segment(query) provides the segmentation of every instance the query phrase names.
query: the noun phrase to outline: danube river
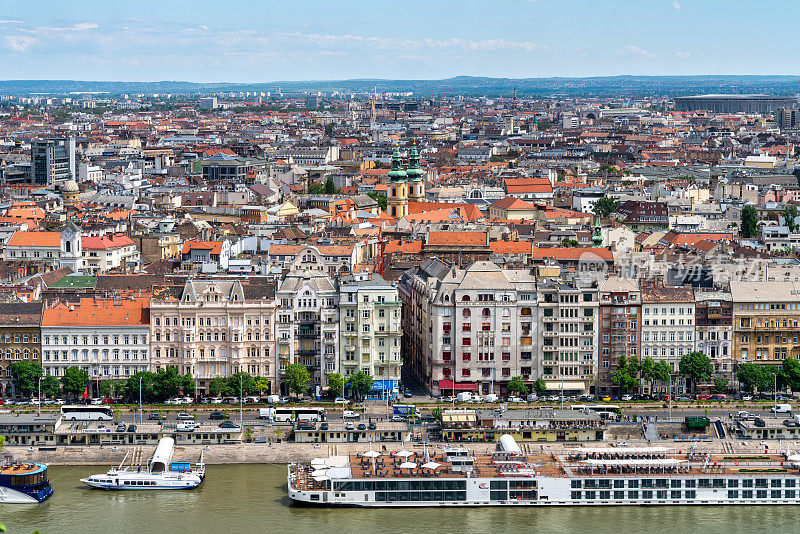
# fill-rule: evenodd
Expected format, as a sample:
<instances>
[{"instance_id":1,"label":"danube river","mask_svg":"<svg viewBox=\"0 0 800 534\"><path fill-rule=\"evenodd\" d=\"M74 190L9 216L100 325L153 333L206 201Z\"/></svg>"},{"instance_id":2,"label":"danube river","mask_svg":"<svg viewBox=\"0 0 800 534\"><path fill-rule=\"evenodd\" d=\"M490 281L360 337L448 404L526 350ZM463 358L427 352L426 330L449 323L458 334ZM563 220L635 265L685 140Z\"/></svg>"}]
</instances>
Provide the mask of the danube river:
<instances>
[{"instance_id":1,"label":"danube river","mask_svg":"<svg viewBox=\"0 0 800 534\"><path fill-rule=\"evenodd\" d=\"M30 534L37 528L44 534L145 533L168 534L175 532L190 533L358 533L404 534L429 533L521 533L554 534L701 533L750 534L757 532L798 532L798 507L720 507L648 507L544 508L532 510L496 508L342 509L322 509L290 506L285 490L285 467L276 465L209 465L204 485L193 491L159 492L108 492L83 488L78 478L104 470L97 467L51 467L50 476L55 492L52 498L40 505L0 505L0 521L6 525L8 534Z\"/></svg>"}]
</instances>

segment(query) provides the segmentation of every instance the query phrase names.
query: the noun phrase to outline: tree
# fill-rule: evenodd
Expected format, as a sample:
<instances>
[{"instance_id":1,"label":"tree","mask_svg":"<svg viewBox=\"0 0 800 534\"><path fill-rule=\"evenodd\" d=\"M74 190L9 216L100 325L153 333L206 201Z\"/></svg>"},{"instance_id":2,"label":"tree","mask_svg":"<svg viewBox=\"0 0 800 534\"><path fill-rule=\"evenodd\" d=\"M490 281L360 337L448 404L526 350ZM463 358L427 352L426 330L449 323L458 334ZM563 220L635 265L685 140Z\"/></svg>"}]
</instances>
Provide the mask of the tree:
<instances>
[{"instance_id":1,"label":"tree","mask_svg":"<svg viewBox=\"0 0 800 534\"><path fill-rule=\"evenodd\" d=\"M332 123L327 123L324 128L326 138L327 137L332 137L332 136L334 129L334 124Z\"/></svg>"},{"instance_id":2,"label":"tree","mask_svg":"<svg viewBox=\"0 0 800 534\"><path fill-rule=\"evenodd\" d=\"M787 358L783 360L781 369L779 371L779 380L783 386L788 386L794 392L800 391L800 361L793 358Z\"/></svg>"},{"instance_id":3,"label":"tree","mask_svg":"<svg viewBox=\"0 0 800 534\"><path fill-rule=\"evenodd\" d=\"M168 368L158 369L154 378L153 387L156 397L163 400L178 395L182 383L182 379L176 367L166 367Z\"/></svg>"},{"instance_id":4,"label":"tree","mask_svg":"<svg viewBox=\"0 0 800 534\"><path fill-rule=\"evenodd\" d=\"M372 377L362 371L358 371L350 376L348 382L348 386L353 393L358 397L364 397L371 389L374 382Z\"/></svg>"},{"instance_id":5,"label":"tree","mask_svg":"<svg viewBox=\"0 0 800 534\"><path fill-rule=\"evenodd\" d=\"M43 376L44 372L42 368L38 363L25 361L19 361L11 364L11 371L15 384L16 391L21 394L29 397L38 387L38 378Z\"/></svg>"},{"instance_id":6,"label":"tree","mask_svg":"<svg viewBox=\"0 0 800 534\"><path fill-rule=\"evenodd\" d=\"M387 208L387 196L377 193L373 191L371 191L365 194L377 202L380 209L386 212Z\"/></svg>"},{"instance_id":7,"label":"tree","mask_svg":"<svg viewBox=\"0 0 800 534\"><path fill-rule=\"evenodd\" d=\"M580 243L576 240L567 238L564 238L561 243L562 248L563 247L579 247Z\"/></svg>"},{"instance_id":8,"label":"tree","mask_svg":"<svg viewBox=\"0 0 800 534\"><path fill-rule=\"evenodd\" d=\"M537 395L541 396L547 389L547 385L544 379L540 378L539 378L533 382L533 388Z\"/></svg>"},{"instance_id":9,"label":"tree","mask_svg":"<svg viewBox=\"0 0 800 534\"><path fill-rule=\"evenodd\" d=\"M737 369L737 377L742 388L746 391L752 392L758 388L762 380L763 370L762 366L750 362L740 364Z\"/></svg>"},{"instance_id":10,"label":"tree","mask_svg":"<svg viewBox=\"0 0 800 534\"><path fill-rule=\"evenodd\" d=\"M713 366L709 358L700 351L695 351L682 357L679 364L679 370L680 374L691 380L695 389L699 382L704 382L710 380L713 372Z\"/></svg>"},{"instance_id":11,"label":"tree","mask_svg":"<svg viewBox=\"0 0 800 534\"><path fill-rule=\"evenodd\" d=\"M234 392L235 395L239 395L241 390L242 395L248 395L256 392L254 377L248 373L244 372L238 372L228 377L228 381L229 389Z\"/></svg>"},{"instance_id":12,"label":"tree","mask_svg":"<svg viewBox=\"0 0 800 534\"><path fill-rule=\"evenodd\" d=\"M617 368L613 371L611 376L612 382L620 386L621 389L625 391L638 389L640 383L639 376L640 368L640 364L637 358L633 357L629 359L624 356L620 356Z\"/></svg>"},{"instance_id":13,"label":"tree","mask_svg":"<svg viewBox=\"0 0 800 534\"><path fill-rule=\"evenodd\" d=\"M793 233L797 230L798 226L795 221L798 216L798 211L797 206L793 205L787 205L784 209L782 213L783 217L784 217L786 226L788 227L789 231Z\"/></svg>"},{"instance_id":14,"label":"tree","mask_svg":"<svg viewBox=\"0 0 800 534\"><path fill-rule=\"evenodd\" d=\"M47 397L59 397L61 390L61 386L59 381L56 377L48 375L43 378L41 382L41 390L42 396Z\"/></svg>"},{"instance_id":15,"label":"tree","mask_svg":"<svg viewBox=\"0 0 800 534\"><path fill-rule=\"evenodd\" d=\"M297 396L299 396L307 390L311 378L305 366L297 363L291 363L286 366L285 377L287 388Z\"/></svg>"},{"instance_id":16,"label":"tree","mask_svg":"<svg viewBox=\"0 0 800 534\"><path fill-rule=\"evenodd\" d=\"M77 395L81 394L85 391L89 381L88 372L75 366L70 366L65 371L61 379L61 381L64 391L68 394Z\"/></svg>"},{"instance_id":17,"label":"tree","mask_svg":"<svg viewBox=\"0 0 800 534\"><path fill-rule=\"evenodd\" d=\"M607 197L603 196L593 203L593 213L600 217L607 217L614 211L618 208L620 204L619 201L611 197Z\"/></svg>"},{"instance_id":18,"label":"tree","mask_svg":"<svg viewBox=\"0 0 800 534\"><path fill-rule=\"evenodd\" d=\"M661 360L656 362L653 370L653 376L655 380L663 382L667 382L672 371L670 366L665 360Z\"/></svg>"},{"instance_id":19,"label":"tree","mask_svg":"<svg viewBox=\"0 0 800 534\"><path fill-rule=\"evenodd\" d=\"M209 392L214 396L228 396L232 394L228 380L224 377L215 377L210 381L209 386Z\"/></svg>"},{"instance_id":20,"label":"tree","mask_svg":"<svg viewBox=\"0 0 800 534\"><path fill-rule=\"evenodd\" d=\"M717 393L723 393L726 391L729 380L723 376L719 375L713 378L714 388Z\"/></svg>"},{"instance_id":21,"label":"tree","mask_svg":"<svg viewBox=\"0 0 800 534\"><path fill-rule=\"evenodd\" d=\"M265 392L269 393L271 388L271 384L270 380L266 377L256 376L254 382L254 386L256 391L258 391L259 395L263 395Z\"/></svg>"},{"instance_id":22,"label":"tree","mask_svg":"<svg viewBox=\"0 0 800 534\"><path fill-rule=\"evenodd\" d=\"M740 225L741 229L741 236L747 238L753 238L757 236L758 215L755 207L749 205L744 207L741 213Z\"/></svg>"},{"instance_id":23,"label":"tree","mask_svg":"<svg viewBox=\"0 0 800 534\"><path fill-rule=\"evenodd\" d=\"M332 195L336 193L336 189L333 177L328 177L325 184L325 194L330 195Z\"/></svg>"},{"instance_id":24,"label":"tree","mask_svg":"<svg viewBox=\"0 0 800 534\"><path fill-rule=\"evenodd\" d=\"M551 122L547 120L542 120L537 122L537 130L541 131L545 131L549 130L552 126Z\"/></svg>"},{"instance_id":25,"label":"tree","mask_svg":"<svg viewBox=\"0 0 800 534\"><path fill-rule=\"evenodd\" d=\"M328 376L328 384L329 392L333 395L338 397L341 393L344 385L344 381L342 375L338 373L333 373Z\"/></svg>"},{"instance_id":26,"label":"tree","mask_svg":"<svg viewBox=\"0 0 800 534\"><path fill-rule=\"evenodd\" d=\"M521 376L514 376L508 383L507 388L509 393L514 394L521 396L527 395L529 391L529 387L523 380Z\"/></svg>"},{"instance_id":27,"label":"tree","mask_svg":"<svg viewBox=\"0 0 800 534\"><path fill-rule=\"evenodd\" d=\"M179 382L180 388L184 395L193 396L195 392L195 387L196 383L193 377L188 373L179 376Z\"/></svg>"},{"instance_id":28,"label":"tree","mask_svg":"<svg viewBox=\"0 0 800 534\"><path fill-rule=\"evenodd\" d=\"M317 183L309 185L309 186L308 190L309 194L315 194L320 195L325 194L325 184Z\"/></svg>"},{"instance_id":29,"label":"tree","mask_svg":"<svg viewBox=\"0 0 800 534\"><path fill-rule=\"evenodd\" d=\"M113 397L117 391L122 388L113 380L111 379L101 380L99 387L99 395L102 397Z\"/></svg>"}]
</instances>

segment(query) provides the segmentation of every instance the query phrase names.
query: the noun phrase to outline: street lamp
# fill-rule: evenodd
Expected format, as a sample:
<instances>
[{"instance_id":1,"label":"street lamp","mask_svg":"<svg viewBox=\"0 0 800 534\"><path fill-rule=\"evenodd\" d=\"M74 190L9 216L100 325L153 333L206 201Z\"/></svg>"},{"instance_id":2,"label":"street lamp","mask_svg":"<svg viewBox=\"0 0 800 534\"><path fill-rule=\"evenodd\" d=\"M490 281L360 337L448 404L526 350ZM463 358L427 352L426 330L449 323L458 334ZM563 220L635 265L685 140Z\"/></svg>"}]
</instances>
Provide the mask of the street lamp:
<instances>
[{"instance_id":1,"label":"street lamp","mask_svg":"<svg viewBox=\"0 0 800 534\"><path fill-rule=\"evenodd\" d=\"M38 415L41 416L41 384L43 376L42 378L41 374L38 378Z\"/></svg>"},{"instance_id":2,"label":"street lamp","mask_svg":"<svg viewBox=\"0 0 800 534\"><path fill-rule=\"evenodd\" d=\"M240 373L240 430L243 430L243 377Z\"/></svg>"},{"instance_id":3,"label":"street lamp","mask_svg":"<svg viewBox=\"0 0 800 534\"><path fill-rule=\"evenodd\" d=\"M139 382L139 424L142 424L142 378L140 375Z\"/></svg>"}]
</instances>

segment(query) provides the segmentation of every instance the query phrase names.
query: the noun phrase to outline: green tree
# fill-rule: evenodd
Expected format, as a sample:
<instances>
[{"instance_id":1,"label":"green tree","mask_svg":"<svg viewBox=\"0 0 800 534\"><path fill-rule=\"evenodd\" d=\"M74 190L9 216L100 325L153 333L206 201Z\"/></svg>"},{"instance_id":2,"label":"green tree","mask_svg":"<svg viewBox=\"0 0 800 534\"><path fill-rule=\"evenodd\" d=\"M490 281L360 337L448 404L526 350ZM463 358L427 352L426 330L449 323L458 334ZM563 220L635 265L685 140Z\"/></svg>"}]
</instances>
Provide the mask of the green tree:
<instances>
[{"instance_id":1,"label":"green tree","mask_svg":"<svg viewBox=\"0 0 800 534\"><path fill-rule=\"evenodd\" d=\"M344 381L342 375L338 373L333 373L328 376L328 384L329 392L334 396L340 396L344 385Z\"/></svg>"},{"instance_id":2,"label":"green tree","mask_svg":"<svg viewBox=\"0 0 800 534\"><path fill-rule=\"evenodd\" d=\"M546 131L552 128L552 123L548 120L541 120L537 122L537 130L542 131Z\"/></svg>"},{"instance_id":3,"label":"green tree","mask_svg":"<svg viewBox=\"0 0 800 534\"><path fill-rule=\"evenodd\" d=\"M640 368L640 363L636 357L628 358L624 356L620 356L617 367L612 373L611 378L613 383L617 384L623 391L628 391L637 389L640 384L639 376Z\"/></svg>"},{"instance_id":4,"label":"green tree","mask_svg":"<svg viewBox=\"0 0 800 534\"><path fill-rule=\"evenodd\" d=\"M785 221L786 226L788 227L790 232L794 232L797 230L798 226L795 220L798 216L798 211L797 206L793 205L787 205L784 209L782 213Z\"/></svg>"},{"instance_id":5,"label":"green tree","mask_svg":"<svg viewBox=\"0 0 800 534\"><path fill-rule=\"evenodd\" d=\"M717 393L724 393L727 389L727 387L729 380L723 376L719 375L713 378L714 388Z\"/></svg>"},{"instance_id":6,"label":"green tree","mask_svg":"<svg viewBox=\"0 0 800 534\"><path fill-rule=\"evenodd\" d=\"M679 373L692 381L695 389L699 382L705 382L710 380L713 372L713 366L709 358L703 352L695 351L682 357L679 363Z\"/></svg>"},{"instance_id":7,"label":"green tree","mask_svg":"<svg viewBox=\"0 0 800 534\"><path fill-rule=\"evenodd\" d=\"M194 378L191 374L187 373L179 376L179 382L180 388L183 394L187 396L193 396L195 392L195 387L196 383Z\"/></svg>"},{"instance_id":8,"label":"green tree","mask_svg":"<svg viewBox=\"0 0 800 534\"><path fill-rule=\"evenodd\" d=\"M84 392L89 382L88 372L75 366L70 366L65 371L61 379L62 387L66 393L76 396Z\"/></svg>"},{"instance_id":9,"label":"green tree","mask_svg":"<svg viewBox=\"0 0 800 534\"><path fill-rule=\"evenodd\" d=\"M749 205L744 207L741 213L740 225L741 229L741 236L747 238L753 238L757 236L758 215L755 207Z\"/></svg>"},{"instance_id":10,"label":"green tree","mask_svg":"<svg viewBox=\"0 0 800 534\"><path fill-rule=\"evenodd\" d=\"M325 184L320 183L310 184L308 190L309 194L313 194L320 195L325 194Z\"/></svg>"},{"instance_id":11,"label":"green tree","mask_svg":"<svg viewBox=\"0 0 800 534\"><path fill-rule=\"evenodd\" d=\"M148 371L140 371L128 378L123 385L124 396L130 401L138 402L140 394L140 377L141 379L141 397L143 402L152 402L156 400L156 394L154 384L156 374Z\"/></svg>"},{"instance_id":12,"label":"green tree","mask_svg":"<svg viewBox=\"0 0 800 534\"><path fill-rule=\"evenodd\" d=\"M749 362L740 364L737 369L737 377L742 389L751 392L758 388L761 381L761 376L763 373L762 366Z\"/></svg>"},{"instance_id":13,"label":"green tree","mask_svg":"<svg viewBox=\"0 0 800 534\"><path fill-rule=\"evenodd\" d=\"M384 211L388 210L387 209L387 199L386 195L383 195L373 191L371 191L366 194L378 203L379 208Z\"/></svg>"},{"instance_id":14,"label":"green tree","mask_svg":"<svg viewBox=\"0 0 800 534\"><path fill-rule=\"evenodd\" d=\"M224 377L216 377L212 378L209 384L209 391L212 396L230 396L232 393L228 380Z\"/></svg>"},{"instance_id":15,"label":"green tree","mask_svg":"<svg viewBox=\"0 0 800 534\"><path fill-rule=\"evenodd\" d=\"M328 177L325 183L325 194L330 195L336 194L336 189L333 177Z\"/></svg>"},{"instance_id":16,"label":"green tree","mask_svg":"<svg viewBox=\"0 0 800 534\"><path fill-rule=\"evenodd\" d=\"M529 391L529 387L523 380L521 376L514 376L508 383L507 388L509 393L518 395L523 396L527 395Z\"/></svg>"},{"instance_id":17,"label":"green tree","mask_svg":"<svg viewBox=\"0 0 800 534\"><path fill-rule=\"evenodd\" d=\"M349 376L348 387L355 396L363 398L370 391L374 381L372 377L362 371L359 371Z\"/></svg>"},{"instance_id":18,"label":"green tree","mask_svg":"<svg viewBox=\"0 0 800 534\"><path fill-rule=\"evenodd\" d=\"M653 373L654 380L662 382L667 382L672 371L670 366L665 360L660 360L654 364Z\"/></svg>"},{"instance_id":19,"label":"green tree","mask_svg":"<svg viewBox=\"0 0 800 534\"><path fill-rule=\"evenodd\" d=\"M782 361L782 366L779 372L779 379L782 384L789 387L794 392L800 391L800 361L793 358L787 358Z\"/></svg>"},{"instance_id":20,"label":"green tree","mask_svg":"<svg viewBox=\"0 0 800 534\"><path fill-rule=\"evenodd\" d=\"M539 378L533 382L533 388L537 395L540 396L547 390L547 385L544 379Z\"/></svg>"},{"instance_id":21,"label":"green tree","mask_svg":"<svg viewBox=\"0 0 800 534\"><path fill-rule=\"evenodd\" d=\"M618 208L620 204L619 201L611 197L607 197L603 196L593 203L593 212L596 216L603 217L607 217L614 211Z\"/></svg>"},{"instance_id":22,"label":"green tree","mask_svg":"<svg viewBox=\"0 0 800 534\"><path fill-rule=\"evenodd\" d=\"M178 395L182 384L182 378L178 371L177 367L165 367L167 368L158 369L155 375L153 386L156 397L162 400Z\"/></svg>"},{"instance_id":23,"label":"green tree","mask_svg":"<svg viewBox=\"0 0 800 534\"><path fill-rule=\"evenodd\" d=\"M265 393L269 393L271 388L271 381L266 377L257 376L259 377L255 377L254 384L256 391L258 391L259 395L263 395Z\"/></svg>"},{"instance_id":24,"label":"green tree","mask_svg":"<svg viewBox=\"0 0 800 534\"><path fill-rule=\"evenodd\" d=\"M239 372L228 377L229 389L234 392L234 394L238 396L241 390L241 395L249 395L256 392L255 382L255 378L247 372Z\"/></svg>"},{"instance_id":25,"label":"green tree","mask_svg":"<svg viewBox=\"0 0 800 534\"><path fill-rule=\"evenodd\" d=\"M307 369L305 366L297 363L291 363L286 366L285 375L285 379L288 390L298 396L299 396L307 390L311 378Z\"/></svg>"},{"instance_id":26,"label":"green tree","mask_svg":"<svg viewBox=\"0 0 800 534\"><path fill-rule=\"evenodd\" d=\"M443 410L441 407L436 407L431 410L431 414L434 419L440 423L442 422Z\"/></svg>"},{"instance_id":27,"label":"green tree","mask_svg":"<svg viewBox=\"0 0 800 534\"><path fill-rule=\"evenodd\" d=\"M61 385L59 381L56 377L48 375L43 378L41 382L41 390L42 396L51 398L59 396L61 391Z\"/></svg>"},{"instance_id":28,"label":"green tree","mask_svg":"<svg viewBox=\"0 0 800 534\"><path fill-rule=\"evenodd\" d=\"M332 123L327 123L324 128L326 138L327 137L332 137L334 129L334 124Z\"/></svg>"},{"instance_id":29,"label":"green tree","mask_svg":"<svg viewBox=\"0 0 800 534\"><path fill-rule=\"evenodd\" d=\"M564 238L561 243L562 248L563 247L572 247L572 248L581 246L580 245L580 244L577 240L566 238Z\"/></svg>"},{"instance_id":30,"label":"green tree","mask_svg":"<svg viewBox=\"0 0 800 534\"><path fill-rule=\"evenodd\" d=\"M121 388L122 390L122 385L111 379L107 379L101 381L99 385L99 395L102 397L114 397Z\"/></svg>"},{"instance_id":31,"label":"green tree","mask_svg":"<svg viewBox=\"0 0 800 534\"><path fill-rule=\"evenodd\" d=\"M43 376L44 372L41 366L37 363L22 360L11 364L11 371L15 386L17 392L29 397L38 387L38 378Z\"/></svg>"}]
</instances>

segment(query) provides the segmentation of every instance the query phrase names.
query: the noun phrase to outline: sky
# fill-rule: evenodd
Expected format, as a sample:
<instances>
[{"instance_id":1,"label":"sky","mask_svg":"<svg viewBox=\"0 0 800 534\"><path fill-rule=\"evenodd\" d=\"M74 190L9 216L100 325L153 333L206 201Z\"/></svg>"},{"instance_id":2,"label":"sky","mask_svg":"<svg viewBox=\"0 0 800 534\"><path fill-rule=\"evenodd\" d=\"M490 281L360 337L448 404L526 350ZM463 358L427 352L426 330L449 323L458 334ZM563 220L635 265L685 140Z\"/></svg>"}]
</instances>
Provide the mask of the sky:
<instances>
[{"instance_id":1,"label":"sky","mask_svg":"<svg viewBox=\"0 0 800 534\"><path fill-rule=\"evenodd\" d=\"M332 80L356 78L439 79L461 75L504 77L715 74L800 74L800 55L794 50L792 29L800 14L798 0L515 0L405 0L401 2L344 0L275 2L268 0L138 0L131 2L72 0L0 0L0 79L60 79L142 81L263 82L286 80Z\"/></svg>"}]
</instances>

